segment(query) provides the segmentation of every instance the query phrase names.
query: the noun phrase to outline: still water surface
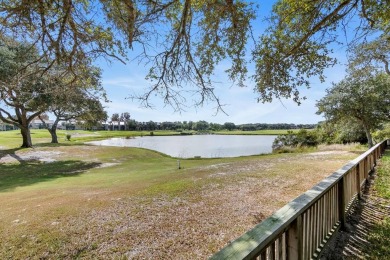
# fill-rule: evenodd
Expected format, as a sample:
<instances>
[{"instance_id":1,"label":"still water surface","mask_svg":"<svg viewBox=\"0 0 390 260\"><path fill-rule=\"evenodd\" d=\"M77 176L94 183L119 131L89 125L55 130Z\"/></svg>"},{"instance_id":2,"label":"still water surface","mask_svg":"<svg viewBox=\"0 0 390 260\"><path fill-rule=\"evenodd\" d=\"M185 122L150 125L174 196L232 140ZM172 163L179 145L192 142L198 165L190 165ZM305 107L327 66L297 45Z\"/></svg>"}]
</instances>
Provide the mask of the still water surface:
<instances>
[{"instance_id":1,"label":"still water surface","mask_svg":"<svg viewBox=\"0 0 390 260\"><path fill-rule=\"evenodd\" d=\"M99 141L88 142L91 144L105 146L136 147L151 149L174 157L185 158L191 158L195 156L199 156L208 158L217 157L232 157L253 155L272 152L272 144L276 136L274 135L256 135L252 136L236 135L191 135L187 136L152 136L138 137L131 139L119 138L115 138Z\"/></svg>"}]
</instances>

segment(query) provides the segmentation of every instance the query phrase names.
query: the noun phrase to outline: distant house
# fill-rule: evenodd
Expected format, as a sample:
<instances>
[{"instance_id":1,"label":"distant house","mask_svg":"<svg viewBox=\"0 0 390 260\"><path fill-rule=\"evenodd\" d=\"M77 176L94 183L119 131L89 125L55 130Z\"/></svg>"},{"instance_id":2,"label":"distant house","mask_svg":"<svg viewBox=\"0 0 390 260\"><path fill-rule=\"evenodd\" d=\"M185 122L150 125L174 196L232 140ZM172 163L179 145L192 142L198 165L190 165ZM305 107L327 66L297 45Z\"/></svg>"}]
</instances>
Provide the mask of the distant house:
<instances>
[{"instance_id":1,"label":"distant house","mask_svg":"<svg viewBox=\"0 0 390 260\"><path fill-rule=\"evenodd\" d=\"M110 122L106 121L102 121L104 122L101 122L101 129L104 130L110 130L111 128L110 129L111 125L110 127Z\"/></svg>"},{"instance_id":2,"label":"distant house","mask_svg":"<svg viewBox=\"0 0 390 260\"><path fill-rule=\"evenodd\" d=\"M121 121L120 122L116 121L112 121L108 122L108 129L112 131L117 130L125 130L125 122Z\"/></svg>"},{"instance_id":3,"label":"distant house","mask_svg":"<svg viewBox=\"0 0 390 260\"><path fill-rule=\"evenodd\" d=\"M6 123L0 120L0 131L1 131L17 130L19 128L11 124Z\"/></svg>"},{"instance_id":4,"label":"distant house","mask_svg":"<svg viewBox=\"0 0 390 260\"><path fill-rule=\"evenodd\" d=\"M71 119L64 121L60 121L57 128L59 129L70 130L80 130L80 128L78 124L76 119Z\"/></svg>"},{"instance_id":5,"label":"distant house","mask_svg":"<svg viewBox=\"0 0 390 260\"><path fill-rule=\"evenodd\" d=\"M43 123L39 118L37 118L33 119L30 123L29 127L31 128L29 129L45 129L45 127ZM52 120L47 119L43 119L45 123L48 127L51 127L53 125L54 121Z\"/></svg>"}]
</instances>

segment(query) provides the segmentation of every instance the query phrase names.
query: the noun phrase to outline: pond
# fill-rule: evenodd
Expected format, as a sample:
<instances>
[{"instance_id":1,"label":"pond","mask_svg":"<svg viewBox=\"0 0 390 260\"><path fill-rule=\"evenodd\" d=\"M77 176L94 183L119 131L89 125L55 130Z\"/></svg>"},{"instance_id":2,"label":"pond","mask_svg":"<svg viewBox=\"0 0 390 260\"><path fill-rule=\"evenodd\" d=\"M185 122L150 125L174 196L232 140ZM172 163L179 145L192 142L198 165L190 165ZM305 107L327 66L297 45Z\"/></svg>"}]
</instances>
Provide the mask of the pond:
<instances>
[{"instance_id":1,"label":"pond","mask_svg":"<svg viewBox=\"0 0 390 260\"><path fill-rule=\"evenodd\" d=\"M272 153L272 144L277 135L187 135L185 136L150 136L138 137L130 139L120 138L115 138L99 141L88 142L89 144L105 146L136 147L151 149L174 157L183 158L192 158L198 156L206 158L221 157L233 157Z\"/></svg>"}]
</instances>

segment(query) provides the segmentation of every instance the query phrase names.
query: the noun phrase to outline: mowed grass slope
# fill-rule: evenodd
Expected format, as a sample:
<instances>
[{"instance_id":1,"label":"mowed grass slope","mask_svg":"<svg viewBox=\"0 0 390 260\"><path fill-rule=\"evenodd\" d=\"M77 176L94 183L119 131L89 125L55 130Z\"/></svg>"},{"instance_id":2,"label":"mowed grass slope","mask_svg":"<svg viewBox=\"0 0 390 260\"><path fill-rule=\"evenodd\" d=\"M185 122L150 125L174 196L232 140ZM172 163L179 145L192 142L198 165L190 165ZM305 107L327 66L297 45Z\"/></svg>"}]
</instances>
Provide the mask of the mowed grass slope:
<instances>
[{"instance_id":1,"label":"mowed grass slope","mask_svg":"<svg viewBox=\"0 0 390 260\"><path fill-rule=\"evenodd\" d=\"M73 135L70 142L65 141L64 131L58 145L48 144L49 136L43 131L33 132L33 142L38 145L31 149L18 149L20 138L15 131L0 133L0 206L0 259L51 258L145 258L174 259L193 258L204 259L269 215L351 159L355 158L360 151L321 151L316 153L269 155L219 159L181 160L182 169L177 169L177 159L144 149L115 147L103 147L83 145L81 140L89 140L102 133L79 132Z\"/></svg>"}]
</instances>

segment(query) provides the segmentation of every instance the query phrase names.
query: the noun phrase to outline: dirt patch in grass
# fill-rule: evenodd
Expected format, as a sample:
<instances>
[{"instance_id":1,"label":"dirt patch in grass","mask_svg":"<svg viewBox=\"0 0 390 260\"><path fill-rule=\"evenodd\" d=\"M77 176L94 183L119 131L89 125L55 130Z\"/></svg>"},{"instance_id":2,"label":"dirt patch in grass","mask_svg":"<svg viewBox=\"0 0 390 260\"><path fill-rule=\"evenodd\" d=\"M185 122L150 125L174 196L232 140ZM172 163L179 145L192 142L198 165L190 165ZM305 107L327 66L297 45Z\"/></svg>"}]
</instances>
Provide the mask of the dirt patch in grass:
<instances>
[{"instance_id":1,"label":"dirt patch in grass","mask_svg":"<svg viewBox=\"0 0 390 260\"><path fill-rule=\"evenodd\" d=\"M97 167L99 168L103 168L115 166L119 164L120 163L102 163L102 164Z\"/></svg>"},{"instance_id":2,"label":"dirt patch in grass","mask_svg":"<svg viewBox=\"0 0 390 260\"><path fill-rule=\"evenodd\" d=\"M315 152L307 154L310 156L316 156L331 155L347 154L348 154L348 151L323 151L319 152Z\"/></svg>"},{"instance_id":3,"label":"dirt patch in grass","mask_svg":"<svg viewBox=\"0 0 390 260\"><path fill-rule=\"evenodd\" d=\"M283 154L276 156L265 156L220 160L200 160L197 166L195 161L190 161L193 165L180 171L174 170L168 175L162 177L163 181L156 179L149 180L154 186L149 189L159 188L158 192L146 192L131 193L132 186L119 183L103 190L90 187L83 189L60 193L52 196L47 211L57 213L41 215L37 214L34 221L18 217L17 213L9 217L7 224L15 220L33 222L35 226L27 228L18 222L12 230L12 237L3 237L4 242L0 252L4 257L35 258L91 258L168 259L205 259L270 215L276 210L332 173L357 155L348 152L342 153L342 159L338 158L339 152L333 153L326 152L310 154ZM103 148L84 146L82 153L79 148L71 147L60 148L61 152L78 151L83 154L88 154ZM171 188L176 178L170 176L178 176L184 185ZM110 169L122 169L123 164L117 165L113 162ZM0 230L9 231L0 220ZM176 161L172 159L163 159L168 162L175 166ZM129 168L137 167L136 161L131 164L127 164ZM99 158L88 155L83 159ZM31 241L18 248L26 240ZM8 251L9 247L14 247L14 251ZM67 213L70 206L73 213ZM15 204L6 204L13 208Z\"/></svg>"},{"instance_id":4,"label":"dirt patch in grass","mask_svg":"<svg viewBox=\"0 0 390 260\"><path fill-rule=\"evenodd\" d=\"M18 163L32 161L38 161L48 163L56 161L59 156L60 158L60 156L62 152L58 151L51 150L47 151L37 150L36 151L32 150L27 152L23 151L14 151L16 152L10 154L6 154L0 158L0 163Z\"/></svg>"},{"instance_id":5,"label":"dirt patch in grass","mask_svg":"<svg viewBox=\"0 0 390 260\"><path fill-rule=\"evenodd\" d=\"M76 133L70 132L68 133L71 134L71 137L93 137L100 136L100 134L95 132L93 133L82 133L74 132Z\"/></svg>"}]
</instances>

